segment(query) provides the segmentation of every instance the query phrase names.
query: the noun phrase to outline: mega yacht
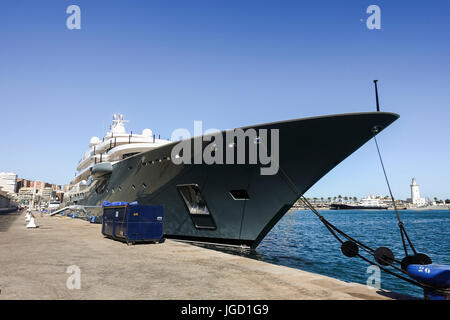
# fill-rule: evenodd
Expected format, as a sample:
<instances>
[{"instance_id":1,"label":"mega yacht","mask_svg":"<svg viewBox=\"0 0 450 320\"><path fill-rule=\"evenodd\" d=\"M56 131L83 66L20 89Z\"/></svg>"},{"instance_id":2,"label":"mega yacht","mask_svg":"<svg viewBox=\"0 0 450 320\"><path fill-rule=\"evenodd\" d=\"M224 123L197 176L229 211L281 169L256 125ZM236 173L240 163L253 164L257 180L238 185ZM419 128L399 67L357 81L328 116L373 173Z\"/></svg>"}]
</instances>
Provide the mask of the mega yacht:
<instances>
[{"instance_id":1,"label":"mega yacht","mask_svg":"<svg viewBox=\"0 0 450 320\"><path fill-rule=\"evenodd\" d=\"M246 132L253 130L258 136L254 139L244 137L245 157L240 162L235 153L231 162L206 164L205 159L196 162L196 156L211 147L211 136L204 135L183 139L190 146L194 146L192 154L180 154L193 160L180 163L174 159L173 150L179 146L180 141L171 141L157 138L150 129L145 129L141 134L127 133L122 115L114 115L112 126L103 139L93 137L90 141L90 149L84 154L77 167L78 174L71 183L71 189L64 195L65 207L86 212L90 215L100 215L103 201L116 201L137 202L144 205L164 205L164 237L189 241L242 246L255 248L272 228L304 193L338 164L398 118L397 114L385 112L366 112L361 113L330 115L268 123L239 128ZM250 156L249 151L255 144L261 150L260 138L265 130L277 131L278 169L268 174L262 174L262 169L267 168L267 162L263 164L248 160ZM232 151L237 148L236 141L223 145ZM230 129L215 134L225 139Z\"/></svg>"},{"instance_id":2,"label":"mega yacht","mask_svg":"<svg viewBox=\"0 0 450 320\"><path fill-rule=\"evenodd\" d=\"M334 203L330 205L330 209L333 210L358 210L356 209L363 210L386 210L390 207L381 199L377 198L374 196L368 196L364 198L363 198L357 203Z\"/></svg>"}]
</instances>

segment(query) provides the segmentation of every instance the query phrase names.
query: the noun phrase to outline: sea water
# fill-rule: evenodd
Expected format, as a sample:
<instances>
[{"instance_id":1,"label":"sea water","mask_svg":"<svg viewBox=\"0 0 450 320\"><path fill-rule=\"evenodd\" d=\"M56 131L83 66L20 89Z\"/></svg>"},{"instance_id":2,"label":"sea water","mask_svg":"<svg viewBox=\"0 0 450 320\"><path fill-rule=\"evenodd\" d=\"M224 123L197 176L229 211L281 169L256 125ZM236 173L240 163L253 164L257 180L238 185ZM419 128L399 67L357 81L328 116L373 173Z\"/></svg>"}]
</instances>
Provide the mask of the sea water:
<instances>
[{"instance_id":1,"label":"sea water","mask_svg":"<svg viewBox=\"0 0 450 320\"><path fill-rule=\"evenodd\" d=\"M340 249L340 244L314 214L309 211L295 211L286 214L275 226L260 244L254 252L244 254L249 257L275 264L282 265L328 276L345 281L366 284L373 271L367 270L370 264L357 257L349 258L343 255ZM319 212L330 222L347 234L374 249L382 246L390 248L394 253L396 259L401 260L405 255L398 226L398 222L394 211L382 210L378 211L370 210L325 210ZM450 210L415 211L411 210L400 210L400 215L406 230L417 252L425 253L432 259L433 263L444 264L450 264ZM382 271L381 270L380 288L417 297L423 297L422 289Z\"/></svg>"}]
</instances>

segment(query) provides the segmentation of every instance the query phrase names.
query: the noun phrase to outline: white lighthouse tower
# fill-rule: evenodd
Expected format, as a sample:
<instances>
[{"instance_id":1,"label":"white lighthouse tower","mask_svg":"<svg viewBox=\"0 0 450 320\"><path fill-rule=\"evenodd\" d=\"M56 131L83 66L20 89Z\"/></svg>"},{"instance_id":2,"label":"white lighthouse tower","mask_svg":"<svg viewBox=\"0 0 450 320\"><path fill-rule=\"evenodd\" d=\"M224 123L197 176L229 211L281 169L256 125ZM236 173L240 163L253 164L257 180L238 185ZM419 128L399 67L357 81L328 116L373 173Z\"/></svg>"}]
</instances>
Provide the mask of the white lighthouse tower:
<instances>
[{"instance_id":1,"label":"white lighthouse tower","mask_svg":"<svg viewBox=\"0 0 450 320\"><path fill-rule=\"evenodd\" d=\"M420 195L419 186L416 182L415 178L413 178L410 186L411 188L411 203L417 206L424 206L426 203L425 198L421 198Z\"/></svg>"}]
</instances>

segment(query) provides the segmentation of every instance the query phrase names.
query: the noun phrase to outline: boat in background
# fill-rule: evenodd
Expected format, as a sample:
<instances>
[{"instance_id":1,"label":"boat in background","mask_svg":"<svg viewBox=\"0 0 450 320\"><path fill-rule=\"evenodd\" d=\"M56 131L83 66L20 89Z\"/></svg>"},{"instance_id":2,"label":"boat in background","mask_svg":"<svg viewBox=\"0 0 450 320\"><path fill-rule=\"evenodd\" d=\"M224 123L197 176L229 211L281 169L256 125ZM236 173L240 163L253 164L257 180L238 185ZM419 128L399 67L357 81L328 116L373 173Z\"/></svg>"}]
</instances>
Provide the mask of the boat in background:
<instances>
[{"instance_id":1,"label":"boat in background","mask_svg":"<svg viewBox=\"0 0 450 320\"><path fill-rule=\"evenodd\" d=\"M374 196L369 196L365 198L360 199L362 200L361 201L355 204L338 203L334 203L330 205L330 209L333 210L386 210L390 207L381 199L377 198Z\"/></svg>"},{"instance_id":2,"label":"boat in background","mask_svg":"<svg viewBox=\"0 0 450 320\"><path fill-rule=\"evenodd\" d=\"M59 209L60 205L61 207L61 203L58 198L53 198L49 201L48 205L48 209L52 211Z\"/></svg>"}]
</instances>

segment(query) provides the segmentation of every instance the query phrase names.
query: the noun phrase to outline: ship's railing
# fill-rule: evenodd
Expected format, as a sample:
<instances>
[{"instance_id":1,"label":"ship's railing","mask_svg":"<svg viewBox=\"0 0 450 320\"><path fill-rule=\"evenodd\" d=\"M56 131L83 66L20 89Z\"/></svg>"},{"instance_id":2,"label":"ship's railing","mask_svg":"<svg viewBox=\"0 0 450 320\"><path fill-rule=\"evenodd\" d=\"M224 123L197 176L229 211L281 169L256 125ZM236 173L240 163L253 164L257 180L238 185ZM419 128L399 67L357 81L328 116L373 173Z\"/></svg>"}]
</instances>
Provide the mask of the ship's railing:
<instances>
[{"instance_id":1,"label":"ship's railing","mask_svg":"<svg viewBox=\"0 0 450 320\"><path fill-rule=\"evenodd\" d=\"M113 133L112 132L110 139L109 149L108 147L104 152L100 153L100 158L97 162L97 157L94 158L94 164L101 163L103 162L103 153L107 153L111 150L117 146L117 137L114 137ZM128 144L132 144L131 139L133 137L133 133L132 130L128 136ZM156 134L152 134L153 142L154 144L156 141ZM91 152L91 156L94 156L96 153L95 145L94 148L93 152ZM102 142L106 141L105 140L105 137L103 137ZM160 139L160 134L158 134L158 139ZM114 138L114 144L113 141L113 136Z\"/></svg>"}]
</instances>

